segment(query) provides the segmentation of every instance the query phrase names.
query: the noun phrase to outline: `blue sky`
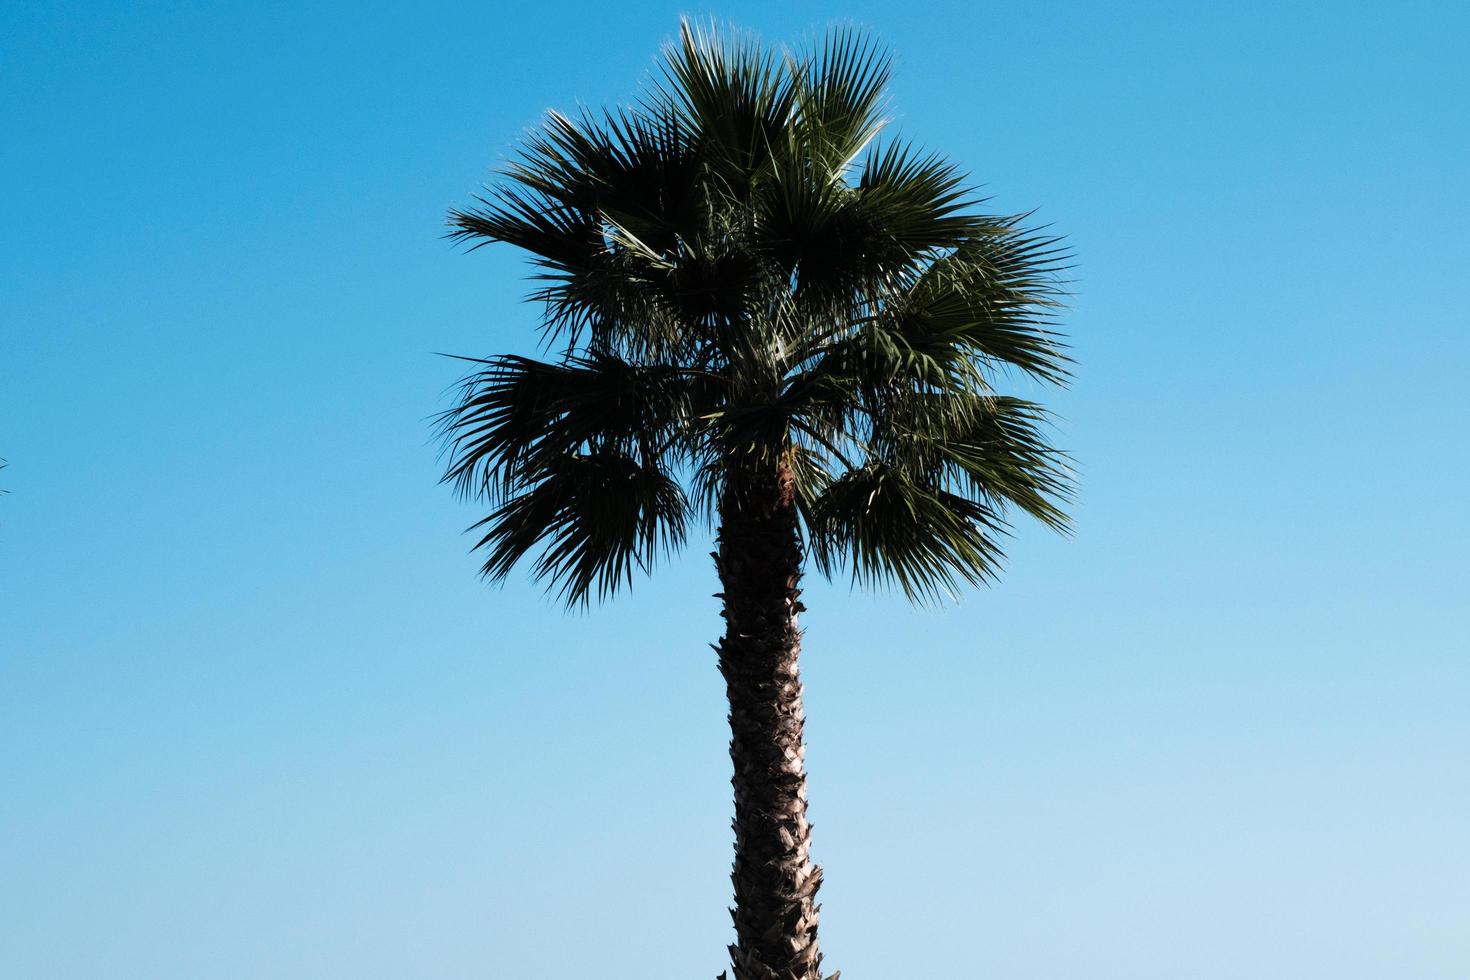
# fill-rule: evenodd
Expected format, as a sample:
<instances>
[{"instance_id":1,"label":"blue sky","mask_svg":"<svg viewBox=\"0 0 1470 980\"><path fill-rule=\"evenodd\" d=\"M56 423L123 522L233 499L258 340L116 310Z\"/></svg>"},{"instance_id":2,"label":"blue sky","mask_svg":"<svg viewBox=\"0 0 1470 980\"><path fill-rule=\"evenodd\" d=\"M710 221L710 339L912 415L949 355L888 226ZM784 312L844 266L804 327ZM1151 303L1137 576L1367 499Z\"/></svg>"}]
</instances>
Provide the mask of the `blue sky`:
<instances>
[{"instance_id":1,"label":"blue sky","mask_svg":"<svg viewBox=\"0 0 1470 980\"><path fill-rule=\"evenodd\" d=\"M628 99L682 12L719 14L780 43L850 20L871 28L897 51L896 128L971 168L1001 210L1033 209L1070 239L1079 263L1070 330L1081 369L1071 391L1047 394L1083 477L1075 538L1020 527L1004 583L939 612L812 581L805 623L814 853L827 870L823 940L829 964L851 977L979 976L1105 980L1462 980L1470 971L1470 610L1464 573L1470 220L1466 7L1452 3L849 3L651 4L10 4L0 16L0 457L0 746L0 975L48 980L167 980L715 976L728 932L729 805L714 577L700 544L612 606L566 616L520 576L499 590L478 584L462 529L478 515L439 487L428 423L459 368L434 354L530 350L534 335L518 256L490 248L465 257L440 239L444 222L545 109Z\"/></svg>"}]
</instances>

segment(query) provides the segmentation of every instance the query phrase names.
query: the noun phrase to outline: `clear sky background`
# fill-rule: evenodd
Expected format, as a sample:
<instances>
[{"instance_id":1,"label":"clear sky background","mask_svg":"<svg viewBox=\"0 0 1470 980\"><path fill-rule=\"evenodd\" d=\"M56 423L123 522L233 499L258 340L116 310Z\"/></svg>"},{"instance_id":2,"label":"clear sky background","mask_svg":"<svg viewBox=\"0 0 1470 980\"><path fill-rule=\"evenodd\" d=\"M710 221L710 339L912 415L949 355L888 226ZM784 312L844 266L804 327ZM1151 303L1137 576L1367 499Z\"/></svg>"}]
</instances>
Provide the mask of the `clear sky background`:
<instances>
[{"instance_id":1,"label":"clear sky background","mask_svg":"<svg viewBox=\"0 0 1470 980\"><path fill-rule=\"evenodd\" d=\"M966 164L1004 211L1038 208L1076 251L1075 387L1050 398L1083 477L1074 539L1020 527L1004 583L939 612L812 581L805 624L814 854L827 867L822 934L829 964L854 980L991 977L1013 980L1461 980L1470 975L1470 523L1466 516L1470 277L1470 10L1463 3L761 3L706 8L650 4L7 3L0 19L0 355L0 553L0 976L22 980L386 980L547 977L712 978L724 965L730 808L714 575L701 542L613 606L566 616L520 575L500 590L480 585L462 529L478 515L439 486L428 421L461 368L431 352L486 354L534 347L521 260L507 248L462 255L441 239L445 209L463 202L545 108L628 99L685 10L730 18L774 42L802 39L840 19L871 27L897 51L897 130Z\"/></svg>"}]
</instances>

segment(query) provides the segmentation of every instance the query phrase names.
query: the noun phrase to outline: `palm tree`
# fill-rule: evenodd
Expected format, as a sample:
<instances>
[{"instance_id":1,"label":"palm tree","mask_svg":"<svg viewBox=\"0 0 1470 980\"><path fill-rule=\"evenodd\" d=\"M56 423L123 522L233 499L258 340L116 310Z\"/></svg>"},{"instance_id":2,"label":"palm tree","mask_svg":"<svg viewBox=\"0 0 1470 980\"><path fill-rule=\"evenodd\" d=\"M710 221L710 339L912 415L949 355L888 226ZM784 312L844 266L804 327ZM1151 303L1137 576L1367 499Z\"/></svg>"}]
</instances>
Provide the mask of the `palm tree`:
<instances>
[{"instance_id":1,"label":"palm tree","mask_svg":"<svg viewBox=\"0 0 1470 980\"><path fill-rule=\"evenodd\" d=\"M657 75L635 105L572 118L552 111L474 207L451 211L451 237L474 246L505 241L532 256L549 362L509 355L480 360L442 421L448 483L488 508L476 526L486 579L499 580L529 554L534 575L571 605L606 597L684 540L691 521L714 526L725 632L716 649L728 696L735 813L733 971L737 980L820 980L816 895L823 875L809 856L798 621L805 554L825 576L844 572L861 584L895 585L913 600L931 600L995 576L1011 508L1063 530L1069 482L1064 459L1048 444L1042 407L1000 391L1001 380L1023 376L1061 384L1068 363L1053 327L1061 254L1056 239L1027 228L1024 217L984 215L962 171L900 140L880 141L890 60L884 51L856 30L836 30L807 52L773 52L738 34L683 24Z\"/></svg>"}]
</instances>

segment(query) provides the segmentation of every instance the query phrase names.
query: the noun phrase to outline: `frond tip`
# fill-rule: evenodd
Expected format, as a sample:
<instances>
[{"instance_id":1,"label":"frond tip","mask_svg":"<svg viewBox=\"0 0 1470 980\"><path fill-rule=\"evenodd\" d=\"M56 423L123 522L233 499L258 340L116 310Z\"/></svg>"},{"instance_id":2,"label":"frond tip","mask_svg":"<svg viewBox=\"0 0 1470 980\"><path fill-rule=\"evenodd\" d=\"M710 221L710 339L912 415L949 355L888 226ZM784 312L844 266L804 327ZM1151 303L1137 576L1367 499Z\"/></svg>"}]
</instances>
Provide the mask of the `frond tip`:
<instances>
[{"instance_id":1,"label":"frond tip","mask_svg":"<svg viewBox=\"0 0 1470 980\"><path fill-rule=\"evenodd\" d=\"M601 600L631 581L633 568L648 572L657 557L684 542L688 506L681 488L666 474L613 451L598 454L564 456L541 473L539 480L512 493L503 505L472 527L485 532L474 547L489 552L480 571L490 581L501 581L518 561L539 546L543 546L532 573L569 604L585 604L594 591Z\"/></svg>"},{"instance_id":2,"label":"frond tip","mask_svg":"<svg viewBox=\"0 0 1470 980\"><path fill-rule=\"evenodd\" d=\"M954 595L961 583L978 584L995 576L1000 548L997 539L1007 526L998 513L984 502L957 495L890 464L874 463L851 471L832 483L816 500L810 520L813 553L821 571L830 576L837 567L849 567L855 582L864 586L894 584L911 600L924 601Z\"/></svg>"}]
</instances>

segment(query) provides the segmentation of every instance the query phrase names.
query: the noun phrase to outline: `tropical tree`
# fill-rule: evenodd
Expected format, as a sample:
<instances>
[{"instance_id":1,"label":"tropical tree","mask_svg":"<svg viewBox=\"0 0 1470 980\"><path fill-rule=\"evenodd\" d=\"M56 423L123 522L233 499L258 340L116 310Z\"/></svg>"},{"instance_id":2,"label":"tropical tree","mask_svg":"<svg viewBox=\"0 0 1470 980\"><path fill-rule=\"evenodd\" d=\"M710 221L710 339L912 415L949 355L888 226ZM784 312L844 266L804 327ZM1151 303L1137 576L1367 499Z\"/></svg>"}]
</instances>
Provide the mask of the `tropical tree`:
<instances>
[{"instance_id":1,"label":"tropical tree","mask_svg":"<svg viewBox=\"0 0 1470 980\"><path fill-rule=\"evenodd\" d=\"M560 598L573 605L608 596L679 544L699 520L715 527L725 633L716 650L729 701L735 818L733 971L737 980L820 980L817 892L823 876L809 855L798 628L804 555L825 575L847 574L860 584L891 585L921 602L994 577L1012 509L1064 530L1068 477L1064 458L1048 444L1044 409L1001 389L1008 378L1063 383L1069 364L1054 328L1062 255L1056 238L1029 228L1024 217L985 214L963 171L899 139L882 140L890 62L884 50L856 30L837 30L805 52L773 51L738 33L686 24L634 105L575 116L551 112L474 206L450 212L451 237L474 247L503 241L531 253L549 361L506 355L480 360L442 421L447 482L489 510L476 529L486 579L501 580L523 558Z\"/></svg>"}]
</instances>

